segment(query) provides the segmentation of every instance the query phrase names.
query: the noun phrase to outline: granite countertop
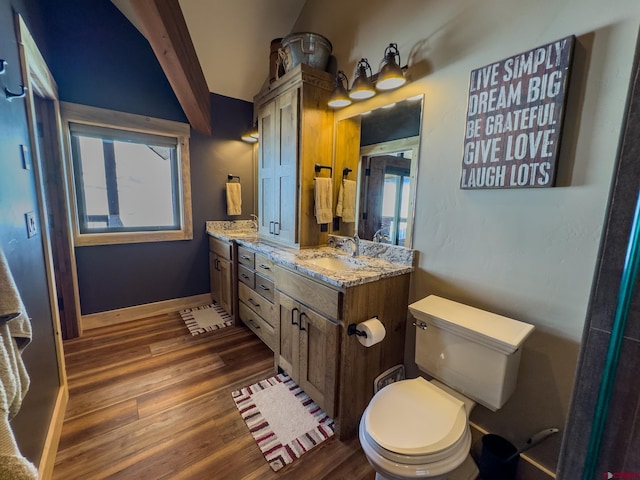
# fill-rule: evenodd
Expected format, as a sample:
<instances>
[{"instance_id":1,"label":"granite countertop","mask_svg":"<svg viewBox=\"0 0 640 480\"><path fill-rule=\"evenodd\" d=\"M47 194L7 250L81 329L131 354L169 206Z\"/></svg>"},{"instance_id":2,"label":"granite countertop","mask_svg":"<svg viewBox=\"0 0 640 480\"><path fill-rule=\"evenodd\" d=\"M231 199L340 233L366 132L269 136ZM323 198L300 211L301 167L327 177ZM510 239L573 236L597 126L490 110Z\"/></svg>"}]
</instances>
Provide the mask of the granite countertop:
<instances>
[{"instance_id":1,"label":"granite countertop","mask_svg":"<svg viewBox=\"0 0 640 480\"><path fill-rule=\"evenodd\" d=\"M413 271L413 250L394 246L387 246L363 240L360 241L361 256L352 257L347 253L353 245L343 237L329 235L330 246L316 248L300 249L282 247L261 239L250 221L238 221L236 222L207 222L207 234L225 241L234 240L239 244L264 255L277 263L334 286L344 288L379 280L383 278L405 274ZM314 264L313 261L325 257L334 257L348 263L351 269L337 271Z\"/></svg>"}]
</instances>

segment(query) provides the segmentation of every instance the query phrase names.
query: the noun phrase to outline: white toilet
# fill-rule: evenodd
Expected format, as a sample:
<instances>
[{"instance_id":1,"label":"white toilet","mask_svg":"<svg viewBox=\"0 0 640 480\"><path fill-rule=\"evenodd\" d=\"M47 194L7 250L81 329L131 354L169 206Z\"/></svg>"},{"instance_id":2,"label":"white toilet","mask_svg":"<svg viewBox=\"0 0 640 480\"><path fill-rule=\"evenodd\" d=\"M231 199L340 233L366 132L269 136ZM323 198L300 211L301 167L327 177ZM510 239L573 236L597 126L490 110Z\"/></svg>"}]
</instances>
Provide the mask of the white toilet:
<instances>
[{"instance_id":1,"label":"white toilet","mask_svg":"<svg viewBox=\"0 0 640 480\"><path fill-rule=\"evenodd\" d=\"M531 325L432 295L410 305L409 309L416 321L416 337L415 360L420 369L436 380L428 381L420 377L393 383L380 390L373 398L363 414L359 429L359 438L365 454L376 472L376 480L397 480L419 478L438 480L471 480L477 478L478 470L470 456L471 436L468 417L476 401L494 411L503 406L515 388L521 352L520 347L533 330Z\"/></svg>"}]
</instances>

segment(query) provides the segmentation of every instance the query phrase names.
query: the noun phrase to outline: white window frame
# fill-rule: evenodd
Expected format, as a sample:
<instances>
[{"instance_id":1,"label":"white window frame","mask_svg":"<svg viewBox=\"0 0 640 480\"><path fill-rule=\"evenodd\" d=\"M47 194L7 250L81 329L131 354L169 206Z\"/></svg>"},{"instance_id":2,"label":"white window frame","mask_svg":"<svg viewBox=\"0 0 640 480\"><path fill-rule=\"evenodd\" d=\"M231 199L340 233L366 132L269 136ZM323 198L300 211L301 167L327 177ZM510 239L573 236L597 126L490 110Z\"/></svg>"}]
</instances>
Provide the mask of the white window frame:
<instances>
[{"instance_id":1,"label":"white window frame","mask_svg":"<svg viewBox=\"0 0 640 480\"><path fill-rule=\"evenodd\" d=\"M188 124L173 121L65 102L60 102L61 115L63 122L68 178L67 182L68 188L70 212L73 227L74 245L81 246L186 240L193 239L189 146L190 128ZM82 124L176 138L177 143L177 155L181 174L178 180L179 185L180 215L180 230L160 230L154 231L81 233L78 213L76 188L73 176L74 168L71 148L70 123Z\"/></svg>"}]
</instances>

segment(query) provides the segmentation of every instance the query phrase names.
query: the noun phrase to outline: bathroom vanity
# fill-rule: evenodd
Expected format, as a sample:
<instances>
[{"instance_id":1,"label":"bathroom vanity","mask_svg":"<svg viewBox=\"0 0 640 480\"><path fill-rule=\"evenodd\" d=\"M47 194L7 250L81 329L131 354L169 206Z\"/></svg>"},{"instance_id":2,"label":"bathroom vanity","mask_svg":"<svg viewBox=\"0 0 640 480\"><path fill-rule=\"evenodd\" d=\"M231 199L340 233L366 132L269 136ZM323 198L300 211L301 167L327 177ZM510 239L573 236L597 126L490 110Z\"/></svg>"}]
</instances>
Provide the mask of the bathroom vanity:
<instances>
[{"instance_id":1,"label":"bathroom vanity","mask_svg":"<svg viewBox=\"0 0 640 480\"><path fill-rule=\"evenodd\" d=\"M289 374L336 423L336 433L340 439L355 435L361 414L373 395L374 380L380 373L403 362L410 274L413 270L413 252L405 248L362 242L362 256L352 258L347 253L348 245L307 249L285 248L246 234L208 228L210 237L232 243L234 263L237 273L237 307L235 319L248 327L273 351L275 368ZM348 335L348 325L362 322L376 316L385 327L386 335L383 341L370 347L364 347L355 335Z\"/></svg>"},{"instance_id":2,"label":"bathroom vanity","mask_svg":"<svg viewBox=\"0 0 640 480\"><path fill-rule=\"evenodd\" d=\"M334 179L333 202L335 206L342 176L348 171L358 173L360 124L354 121L342 122L354 128L340 128L338 138L334 139L335 112L326 105L334 85L331 74L301 64L264 88L253 100L260 135L257 171L257 227L249 228L249 221L207 223L208 234L225 245L232 245L230 256L225 258L231 262L232 310L237 324L243 323L274 352L274 369L287 372L321 408L335 420L337 437L348 438L356 433L360 417L374 393L374 379L384 371L403 363L410 275L413 270L413 251L407 248L364 241L360 243L361 255L352 257L348 238L329 235L334 225L318 225L314 213L314 176L328 176ZM382 341L369 347L363 346L356 335L349 335L349 327L375 317L384 325L386 335ZM218 251L211 268L218 268L223 262ZM341 233L355 233L343 223ZM341 149L334 157L334 144ZM411 156L417 162L417 152Z\"/></svg>"}]
</instances>

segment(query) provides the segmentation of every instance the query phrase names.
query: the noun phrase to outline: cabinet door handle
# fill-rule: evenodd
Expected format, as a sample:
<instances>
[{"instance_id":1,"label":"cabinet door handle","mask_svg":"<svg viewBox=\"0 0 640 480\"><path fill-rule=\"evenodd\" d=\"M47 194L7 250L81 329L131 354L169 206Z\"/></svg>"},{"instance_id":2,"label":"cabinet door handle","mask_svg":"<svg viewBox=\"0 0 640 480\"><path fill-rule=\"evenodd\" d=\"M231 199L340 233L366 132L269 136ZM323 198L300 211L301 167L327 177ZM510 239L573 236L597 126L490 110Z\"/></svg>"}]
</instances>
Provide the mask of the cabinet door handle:
<instances>
[{"instance_id":1,"label":"cabinet door handle","mask_svg":"<svg viewBox=\"0 0 640 480\"><path fill-rule=\"evenodd\" d=\"M264 285L260 283L259 288L264 291L269 291L270 289Z\"/></svg>"},{"instance_id":2,"label":"cabinet door handle","mask_svg":"<svg viewBox=\"0 0 640 480\"><path fill-rule=\"evenodd\" d=\"M304 331L306 330L303 326L303 317L309 317L303 312L301 312L299 318L300 318L299 323L299 329L300 331ZM308 324L308 319L307 322Z\"/></svg>"},{"instance_id":3,"label":"cabinet door handle","mask_svg":"<svg viewBox=\"0 0 640 480\"><path fill-rule=\"evenodd\" d=\"M257 303L251 298L250 297L247 301L252 305L255 307L260 307L260 304Z\"/></svg>"},{"instance_id":4,"label":"cabinet door handle","mask_svg":"<svg viewBox=\"0 0 640 480\"><path fill-rule=\"evenodd\" d=\"M280 227L280 222L274 222L274 234L276 235L280 235L281 228ZM276 233L275 228L276 224L278 228L277 232Z\"/></svg>"},{"instance_id":5,"label":"cabinet door handle","mask_svg":"<svg viewBox=\"0 0 640 480\"><path fill-rule=\"evenodd\" d=\"M294 317L295 312L299 312L299 309L296 307L294 307L291 311L291 324L293 325L297 325L299 324L295 322Z\"/></svg>"},{"instance_id":6,"label":"cabinet door handle","mask_svg":"<svg viewBox=\"0 0 640 480\"><path fill-rule=\"evenodd\" d=\"M220 271L220 263L218 259L216 259L214 263L214 266L217 271Z\"/></svg>"}]
</instances>

